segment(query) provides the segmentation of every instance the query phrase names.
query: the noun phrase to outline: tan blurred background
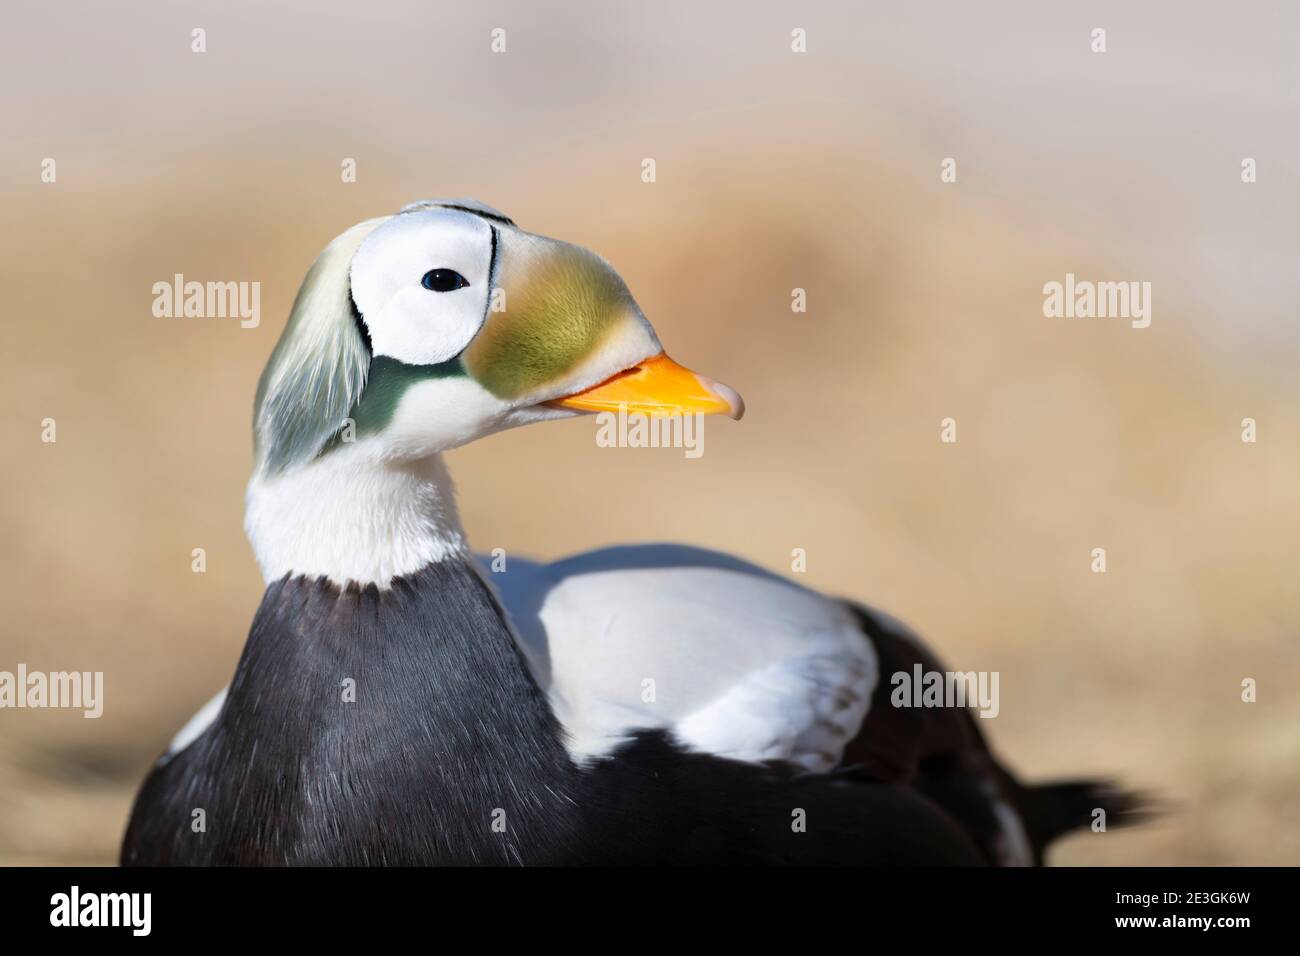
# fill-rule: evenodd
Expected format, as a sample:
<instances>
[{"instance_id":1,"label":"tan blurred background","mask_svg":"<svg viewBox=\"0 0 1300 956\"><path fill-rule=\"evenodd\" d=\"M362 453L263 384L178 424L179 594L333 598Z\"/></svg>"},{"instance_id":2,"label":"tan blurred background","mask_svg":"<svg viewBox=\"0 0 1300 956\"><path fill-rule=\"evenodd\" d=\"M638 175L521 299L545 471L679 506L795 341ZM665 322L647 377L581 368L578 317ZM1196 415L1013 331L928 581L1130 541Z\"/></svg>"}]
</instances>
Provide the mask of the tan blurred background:
<instances>
[{"instance_id":1,"label":"tan blurred background","mask_svg":"<svg viewBox=\"0 0 1300 956\"><path fill-rule=\"evenodd\" d=\"M0 863L112 863L135 785L174 732L230 676L263 585L241 529L253 389L304 271L325 242L348 225L422 197L472 195L503 209L526 228L593 247L618 267L675 357L739 388L750 404L744 422L711 424L701 460L670 450L599 450L588 422L563 423L502 434L449 456L474 545L549 558L611 542L671 539L731 550L779 571L804 547L810 584L866 600L914 623L954 668L1001 672L1001 715L982 724L1009 762L1029 778L1100 772L1165 795L1175 811L1141 830L1079 835L1058 847L1057 863L1300 863L1300 560L1299 271L1300 137L1295 4L1086 4L762 4L301 3L66 3L10 11L0 53L0 184L5 311L0 669L106 671L104 718L57 711L0 711ZM153 318L151 285L178 272L190 279L262 282L262 323ZM1041 287L1065 277L1153 282L1153 323L1043 318ZM957 419L958 444L940 444L939 421ZM1108 53L1090 53L1090 29L1108 29ZM1092 548L1107 548L1109 573L1090 573ZM957 159L958 183L940 183L941 159ZM1240 183L1242 158L1257 159L1259 182ZM208 53L190 53L192 28L206 28ZM792 288L807 288L808 313L791 313ZM808 53L790 52L792 28L807 29ZM43 418L57 419L57 444L40 443ZM1240 702L1244 677L1258 680L1258 703ZM1256 445L1239 440L1246 416L1259 421ZM506 29L507 53L490 53L492 28ZM40 182L42 158L57 160L57 183ZM207 573L190 572L194 547L207 549ZM657 183L640 181L642 158L657 160ZM351 157L359 180L341 183L340 163Z\"/></svg>"}]
</instances>

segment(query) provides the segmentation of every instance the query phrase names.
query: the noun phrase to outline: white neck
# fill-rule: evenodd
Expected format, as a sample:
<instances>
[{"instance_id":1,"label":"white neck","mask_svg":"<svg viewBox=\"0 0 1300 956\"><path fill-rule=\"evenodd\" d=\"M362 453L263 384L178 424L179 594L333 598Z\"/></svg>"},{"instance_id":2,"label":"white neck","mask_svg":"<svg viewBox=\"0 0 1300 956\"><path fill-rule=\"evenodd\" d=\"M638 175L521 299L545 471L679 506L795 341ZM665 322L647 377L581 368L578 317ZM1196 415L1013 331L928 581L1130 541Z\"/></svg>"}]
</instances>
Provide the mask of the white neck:
<instances>
[{"instance_id":1,"label":"white neck","mask_svg":"<svg viewBox=\"0 0 1300 956\"><path fill-rule=\"evenodd\" d=\"M374 440L364 440L353 445L336 448L310 463L275 477L254 476L247 489L245 527L267 584L286 575L324 576L339 586L354 582L388 588L394 578L413 573L429 563L470 554L455 505L453 484L440 454L413 462L384 461Z\"/></svg>"}]
</instances>

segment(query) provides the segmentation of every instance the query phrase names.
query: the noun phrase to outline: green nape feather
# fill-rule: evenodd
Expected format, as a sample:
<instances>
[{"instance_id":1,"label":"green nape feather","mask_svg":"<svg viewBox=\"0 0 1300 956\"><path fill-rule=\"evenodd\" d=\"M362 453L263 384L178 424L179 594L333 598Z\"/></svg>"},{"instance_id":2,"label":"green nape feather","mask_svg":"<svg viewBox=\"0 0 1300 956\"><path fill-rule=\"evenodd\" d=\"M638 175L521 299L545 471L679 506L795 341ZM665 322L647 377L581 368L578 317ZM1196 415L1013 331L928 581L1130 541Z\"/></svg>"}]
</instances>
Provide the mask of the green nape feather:
<instances>
[{"instance_id":1,"label":"green nape feather","mask_svg":"<svg viewBox=\"0 0 1300 956\"><path fill-rule=\"evenodd\" d=\"M365 387L370 360L368 349L352 316L349 276L349 263L366 237L389 217L381 217L355 225L333 240L313 263L296 296L290 317L259 381L254 412L254 427L257 466L264 474L274 474L315 457L344 422Z\"/></svg>"}]
</instances>

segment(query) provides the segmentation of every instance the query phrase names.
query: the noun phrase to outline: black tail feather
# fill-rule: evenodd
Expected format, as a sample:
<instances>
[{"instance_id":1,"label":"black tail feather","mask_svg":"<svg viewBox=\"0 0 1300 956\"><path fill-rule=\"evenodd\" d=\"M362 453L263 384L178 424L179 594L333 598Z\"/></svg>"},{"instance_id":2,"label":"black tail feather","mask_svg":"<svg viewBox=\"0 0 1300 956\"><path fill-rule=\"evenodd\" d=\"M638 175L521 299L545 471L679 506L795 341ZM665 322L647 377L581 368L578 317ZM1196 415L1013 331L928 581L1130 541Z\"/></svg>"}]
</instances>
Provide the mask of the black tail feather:
<instances>
[{"instance_id":1,"label":"black tail feather","mask_svg":"<svg viewBox=\"0 0 1300 956\"><path fill-rule=\"evenodd\" d=\"M1104 822L1106 829L1140 823L1159 813L1156 802L1148 796L1138 792L1126 790L1107 780L1072 780L1016 787L1015 801L1035 853L1040 859L1048 844L1071 831L1089 827L1102 818L1097 815L1097 811L1104 811Z\"/></svg>"}]
</instances>

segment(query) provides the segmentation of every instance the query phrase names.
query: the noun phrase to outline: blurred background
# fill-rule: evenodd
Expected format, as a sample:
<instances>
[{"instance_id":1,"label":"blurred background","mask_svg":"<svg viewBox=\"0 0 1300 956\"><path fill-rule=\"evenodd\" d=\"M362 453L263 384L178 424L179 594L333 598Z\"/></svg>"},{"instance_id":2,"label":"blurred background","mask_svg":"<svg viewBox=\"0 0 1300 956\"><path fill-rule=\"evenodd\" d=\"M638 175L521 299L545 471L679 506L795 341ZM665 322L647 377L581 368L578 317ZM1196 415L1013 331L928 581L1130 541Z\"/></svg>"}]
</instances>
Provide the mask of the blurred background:
<instances>
[{"instance_id":1,"label":"blurred background","mask_svg":"<svg viewBox=\"0 0 1300 956\"><path fill-rule=\"evenodd\" d=\"M955 669L1001 672L1001 714L980 723L1007 761L1029 779L1096 772L1163 795L1173 811L1143 829L1073 836L1053 856L1067 864L1283 864L1300 862L1300 492L1300 323L1298 8L1293 4L784 3L650 4L179 2L25 4L8 11L0 58L0 188L6 355L0 422L0 670L104 670L106 713L0 709L0 863L113 863L135 786L176 729L230 677L263 586L241 529L254 387L306 268L328 240L354 222L429 196L478 196L526 228L592 247L618 267L674 357L741 390L750 409L743 423L710 420L702 459L673 450L597 449L594 422L570 422L504 433L449 455L474 546L548 558L611 542L676 540L728 550L787 573L793 547L807 550L805 583L864 600L910 621ZM1066 276L1152 282L1153 321L1044 319L1042 286ZM178 273L194 281L260 281L262 321L154 318L152 285ZM1108 573L1091 573L1094 547L1107 548ZM958 443L939 442L945 417L957 420ZM957 183L940 182L943 158L957 160ZM1107 30L1107 53L1090 52L1094 27ZM1241 702L1242 679L1258 681L1258 702ZM807 289L807 313L791 312L793 288ZM1258 421L1258 442L1241 442L1244 417ZM1240 181L1245 157L1257 160L1258 183ZM57 420L57 443L40 442L44 418ZM807 53L791 52L792 29L806 29ZM206 29L206 53L191 53L192 29ZM207 549L207 573L190 571L196 547ZM57 182L40 181L44 158L56 159ZM506 53L491 52L492 29L506 30ZM641 181L642 159L656 160L656 182Z\"/></svg>"}]
</instances>

